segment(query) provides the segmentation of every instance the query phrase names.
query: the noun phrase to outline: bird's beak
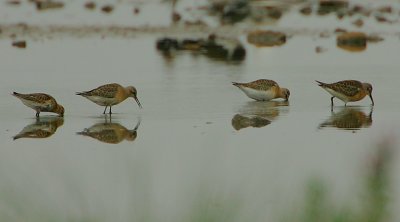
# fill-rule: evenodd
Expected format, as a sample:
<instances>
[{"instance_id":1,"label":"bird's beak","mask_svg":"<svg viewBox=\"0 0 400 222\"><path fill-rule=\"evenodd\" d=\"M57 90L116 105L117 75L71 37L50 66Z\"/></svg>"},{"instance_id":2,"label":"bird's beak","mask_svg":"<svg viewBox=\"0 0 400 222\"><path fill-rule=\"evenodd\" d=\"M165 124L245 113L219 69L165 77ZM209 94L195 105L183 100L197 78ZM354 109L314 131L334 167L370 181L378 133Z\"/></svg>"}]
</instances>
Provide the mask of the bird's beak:
<instances>
[{"instance_id":1,"label":"bird's beak","mask_svg":"<svg viewBox=\"0 0 400 222\"><path fill-rule=\"evenodd\" d=\"M374 101L372 95L373 94L369 94L369 96L372 102L372 106L374 106Z\"/></svg>"},{"instance_id":2,"label":"bird's beak","mask_svg":"<svg viewBox=\"0 0 400 222\"><path fill-rule=\"evenodd\" d=\"M138 99L139 98L135 97L134 98L136 101L139 107L142 108L141 104Z\"/></svg>"}]
</instances>

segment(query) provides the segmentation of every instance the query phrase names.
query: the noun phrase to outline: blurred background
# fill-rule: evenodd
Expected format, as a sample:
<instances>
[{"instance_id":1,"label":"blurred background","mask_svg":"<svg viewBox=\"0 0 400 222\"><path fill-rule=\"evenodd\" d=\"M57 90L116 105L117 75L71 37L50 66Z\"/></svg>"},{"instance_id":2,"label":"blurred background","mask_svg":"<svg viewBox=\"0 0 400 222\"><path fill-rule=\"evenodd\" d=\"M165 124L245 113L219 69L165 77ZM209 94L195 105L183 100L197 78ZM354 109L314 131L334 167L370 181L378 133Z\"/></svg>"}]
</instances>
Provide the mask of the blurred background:
<instances>
[{"instance_id":1,"label":"blurred background","mask_svg":"<svg viewBox=\"0 0 400 222\"><path fill-rule=\"evenodd\" d=\"M399 100L400 0L321 1L287 0L93 0L5 0L0 3L0 108L2 112L0 135L0 221L298 221L311 222L400 221L400 195L399 156ZM112 82L136 86L143 109L139 109L132 98L114 107L112 116L102 114L103 108L75 95L77 91L89 90ZM329 82L352 79L373 84L374 108L368 98L345 106L340 100L335 100L335 107L330 108L330 95L319 87L314 80ZM260 78L274 80L291 91L289 101L256 102L249 99L230 82L249 82ZM52 95L66 110L64 119L45 112L36 120L35 113L9 94L14 91L24 93L43 92Z\"/></svg>"}]
</instances>

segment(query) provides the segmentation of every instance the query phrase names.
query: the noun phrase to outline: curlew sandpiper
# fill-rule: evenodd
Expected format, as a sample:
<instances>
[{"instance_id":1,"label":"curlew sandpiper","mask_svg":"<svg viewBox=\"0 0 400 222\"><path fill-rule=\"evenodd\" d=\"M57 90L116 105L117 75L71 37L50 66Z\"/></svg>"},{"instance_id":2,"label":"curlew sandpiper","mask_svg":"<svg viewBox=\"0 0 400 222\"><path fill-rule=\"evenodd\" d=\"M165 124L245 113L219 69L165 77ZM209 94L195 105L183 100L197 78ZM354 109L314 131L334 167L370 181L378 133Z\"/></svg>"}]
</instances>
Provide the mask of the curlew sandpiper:
<instances>
[{"instance_id":1,"label":"curlew sandpiper","mask_svg":"<svg viewBox=\"0 0 400 222\"><path fill-rule=\"evenodd\" d=\"M108 106L109 108L109 114L112 114L111 107L120 103L129 97L131 97L135 99L140 108L142 107L137 97L137 91L135 87L131 86L124 87L116 83L111 83L113 84L108 84L100 86L92 90L88 91L80 92L76 93L76 95L80 95L101 106L105 106L103 114L105 114Z\"/></svg>"},{"instance_id":2,"label":"curlew sandpiper","mask_svg":"<svg viewBox=\"0 0 400 222\"><path fill-rule=\"evenodd\" d=\"M371 84L369 83L361 83L360 81L354 80L344 80L338 82L327 84L329 83L325 83L318 81L316 81L319 85L329 93L332 95L331 100L331 106L333 106L333 98L338 98L344 102L346 107L348 102L353 102L362 100L368 94L372 102L372 106L374 106L374 101L372 95L372 91L373 89Z\"/></svg>"},{"instance_id":3,"label":"curlew sandpiper","mask_svg":"<svg viewBox=\"0 0 400 222\"><path fill-rule=\"evenodd\" d=\"M244 92L248 97L258 101L268 101L277 98L282 98L288 101L290 95L290 91L286 88L280 88L280 87L275 81L271 80L264 79L260 79L255 81L247 83L239 83L233 82L233 85L236 86Z\"/></svg>"}]
</instances>

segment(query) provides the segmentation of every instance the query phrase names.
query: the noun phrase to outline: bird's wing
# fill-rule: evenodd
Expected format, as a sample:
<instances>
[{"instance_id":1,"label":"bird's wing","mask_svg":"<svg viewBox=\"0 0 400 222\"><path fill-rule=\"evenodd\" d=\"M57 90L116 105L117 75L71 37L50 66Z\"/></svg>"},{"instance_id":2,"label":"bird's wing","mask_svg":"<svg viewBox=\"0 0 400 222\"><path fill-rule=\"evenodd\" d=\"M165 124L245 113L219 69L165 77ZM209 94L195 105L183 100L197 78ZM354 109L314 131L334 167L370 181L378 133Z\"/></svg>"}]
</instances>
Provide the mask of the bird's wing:
<instances>
[{"instance_id":1,"label":"bird's wing","mask_svg":"<svg viewBox=\"0 0 400 222\"><path fill-rule=\"evenodd\" d=\"M361 91L362 87L362 85L360 82L351 80L344 80L346 81L342 81L335 83L337 84L330 84L326 86L338 92L349 96L353 96L357 94Z\"/></svg>"},{"instance_id":2,"label":"bird's wing","mask_svg":"<svg viewBox=\"0 0 400 222\"><path fill-rule=\"evenodd\" d=\"M114 98L118 91L119 85L115 84L106 84L90 91L82 93L81 95L86 96L97 96L107 98Z\"/></svg>"}]
</instances>

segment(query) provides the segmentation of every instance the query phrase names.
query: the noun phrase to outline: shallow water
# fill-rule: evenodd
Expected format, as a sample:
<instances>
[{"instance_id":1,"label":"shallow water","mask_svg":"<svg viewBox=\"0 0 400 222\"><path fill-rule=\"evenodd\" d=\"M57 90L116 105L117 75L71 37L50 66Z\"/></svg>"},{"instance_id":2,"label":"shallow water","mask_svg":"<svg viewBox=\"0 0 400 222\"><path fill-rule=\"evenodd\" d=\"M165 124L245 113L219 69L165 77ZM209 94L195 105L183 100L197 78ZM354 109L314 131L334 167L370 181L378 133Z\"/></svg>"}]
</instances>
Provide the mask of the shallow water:
<instances>
[{"instance_id":1,"label":"shallow water","mask_svg":"<svg viewBox=\"0 0 400 222\"><path fill-rule=\"evenodd\" d=\"M188 52L180 52L167 59L155 49L155 40L164 34L139 34L133 38L111 38L91 37L80 39L69 37L43 41L29 41L27 49L12 48L8 40L1 40L2 57L0 65L3 80L0 84L0 101L2 129L0 135L0 216L7 221L29 218L33 221L84 221L187 221L192 220L266 221L278 220L301 209L308 182L316 178L325 185L329 198L333 205L346 206L362 201L364 180L376 158L376 145L383 138L399 136L400 112L397 89L400 82L398 56L400 49L398 36L388 35L383 42L368 45L365 51L356 54L335 47L335 37L318 38L302 35L293 36L282 47L260 48L246 44L245 36L240 37L247 50L246 60L236 63L215 60ZM104 109L73 93L77 91L88 90L109 82L136 86L143 109L139 109L132 98L115 107L111 119L101 114ZM321 89L314 81L334 82L343 79L354 79L373 83L375 106L371 108L369 98L345 107L338 99L331 111L329 94ZM254 102L230 83L251 81L260 78L272 79L291 90L290 102ZM35 113L9 94L14 91L25 93L42 91L53 95L66 109L65 118L61 120L45 113L38 123L34 117ZM393 151L389 183L390 209L398 209L400 178L397 173L399 153ZM45 138L12 138L22 131L38 132L37 129L48 132ZM100 132L101 137L93 138L79 134L90 131ZM398 221L400 214L394 210L389 221ZM328 49L323 53L314 53L317 45Z\"/></svg>"}]
</instances>

